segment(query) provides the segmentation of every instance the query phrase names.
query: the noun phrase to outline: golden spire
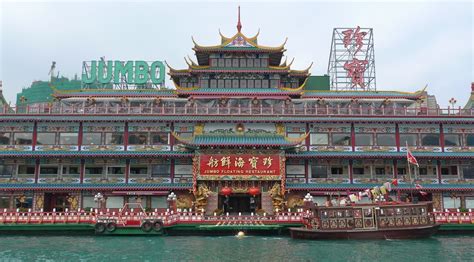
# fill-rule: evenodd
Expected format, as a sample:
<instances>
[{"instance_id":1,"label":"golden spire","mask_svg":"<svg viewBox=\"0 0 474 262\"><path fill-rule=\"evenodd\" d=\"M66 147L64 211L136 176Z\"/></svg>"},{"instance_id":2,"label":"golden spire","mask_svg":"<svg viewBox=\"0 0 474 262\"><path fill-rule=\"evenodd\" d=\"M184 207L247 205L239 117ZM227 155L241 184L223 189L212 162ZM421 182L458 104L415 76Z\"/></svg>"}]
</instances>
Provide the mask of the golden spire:
<instances>
[{"instance_id":1,"label":"golden spire","mask_svg":"<svg viewBox=\"0 0 474 262\"><path fill-rule=\"evenodd\" d=\"M240 18L240 6L238 6L238 19L237 28L238 32L242 32L241 31L242 26Z\"/></svg>"}]
</instances>

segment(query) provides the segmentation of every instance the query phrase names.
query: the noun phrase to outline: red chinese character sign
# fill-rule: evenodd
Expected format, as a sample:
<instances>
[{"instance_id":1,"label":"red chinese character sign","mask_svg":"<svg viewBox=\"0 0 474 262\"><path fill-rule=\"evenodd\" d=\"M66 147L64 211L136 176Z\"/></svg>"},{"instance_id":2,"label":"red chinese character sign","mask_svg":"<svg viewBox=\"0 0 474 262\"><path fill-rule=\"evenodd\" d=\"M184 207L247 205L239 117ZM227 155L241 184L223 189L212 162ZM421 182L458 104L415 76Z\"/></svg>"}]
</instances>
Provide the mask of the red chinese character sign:
<instances>
[{"instance_id":1,"label":"red chinese character sign","mask_svg":"<svg viewBox=\"0 0 474 262\"><path fill-rule=\"evenodd\" d=\"M330 58L328 68L328 75L330 76L331 88L335 90L376 90L374 53L373 32L372 28L362 28L358 26L355 28L335 28L333 34Z\"/></svg>"},{"instance_id":2,"label":"red chinese character sign","mask_svg":"<svg viewBox=\"0 0 474 262\"><path fill-rule=\"evenodd\" d=\"M246 180L277 180L281 179L284 166L282 163L282 157L277 154L271 154L267 155L263 154L200 154L198 158L195 159L194 165L200 167L196 170L198 179L207 180L235 179Z\"/></svg>"}]
</instances>

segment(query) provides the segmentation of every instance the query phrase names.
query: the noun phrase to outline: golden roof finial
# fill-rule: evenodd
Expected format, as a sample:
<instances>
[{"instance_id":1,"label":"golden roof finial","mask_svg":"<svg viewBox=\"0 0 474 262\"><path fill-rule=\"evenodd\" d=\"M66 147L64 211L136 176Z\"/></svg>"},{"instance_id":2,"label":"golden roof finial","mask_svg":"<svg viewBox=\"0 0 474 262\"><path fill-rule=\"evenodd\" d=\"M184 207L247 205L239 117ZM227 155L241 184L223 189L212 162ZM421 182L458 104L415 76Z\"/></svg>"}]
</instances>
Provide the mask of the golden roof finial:
<instances>
[{"instance_id":1,"label":"golden roof finial","mask_svg":"<svg viewBox=\"0 0 474 262\"><path fill-rule=\"evenodd\" d=\"M240 18L240 6L238 6L238 19L237 28L238 32L242 32L241 31L242 26Z\"/></svg>"}]
</instances>

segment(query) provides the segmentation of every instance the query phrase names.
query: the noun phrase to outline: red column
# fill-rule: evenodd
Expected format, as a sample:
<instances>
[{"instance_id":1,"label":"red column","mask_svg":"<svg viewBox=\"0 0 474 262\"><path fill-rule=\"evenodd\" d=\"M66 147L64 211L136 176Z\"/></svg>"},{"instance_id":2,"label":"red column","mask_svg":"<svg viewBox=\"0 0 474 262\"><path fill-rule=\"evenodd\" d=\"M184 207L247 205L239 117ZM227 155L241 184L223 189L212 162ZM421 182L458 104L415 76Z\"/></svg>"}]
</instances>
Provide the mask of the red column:
<instances>
[{"instance_id":1,"label":"red column","mask_svg":"<svg viewBox=\"0 0 474 262\"><path fill-rule=\"evenodd\" d=\"M443 124L440 123L440 145L442 149L442 152L446 151L445 150L444 146L445 148L444 135Z\"/></svg>"},{"instance_id":2,"label":"red column","mask_svg":"<svg viewBox=\"0 0 474 262\"><path fill-rule=\"evenodd\" d=\"M353 160L349 160L349 174L350 184L353 184Z\"/></svg>"},{"instance_id":3,"label":"red column","mask_svg":"<svg viewBox=\"0 0 474 262\"><path fill-rule=\"evenodd\" d=\"M125 175L125 183L128 183L129 179L130 169L130 159L126 159Z\"/></svg>"},{"instance_id":4,"label":"red column","mask_svg":"<svg viewBox=\"0 0 474 262\"><path fill-rule=\"evenodd\" d=\"M442 180L441 171L441 161L439 160L437 160L437 170L438 182L440 185Z\"/></svg>"},{"instance_id":5,"label":"red column","mask_svg":"<svg viewBox=\"0 0 474 262\"><path fill-rule=\"evenodd\" d=\"M311 141L310 143L310 134L309 123L306 123L306 133L308 134L305 140L305 144L306 144L307 151L309 151Z\"/></svg>"},{"instance_id":6,"label":"red column","mask_svg":"<svg viewBox=\"0 0 474 262\"><path fill-rule=\"evenodd\" d=\"M393 175L394 177L392 178L397 179L398 177L398 170L397 159L394 159L393 162L393 168L394 170Z\"/></svg>"},{"instance_id":7,"label":"red column","mask_svg":"<svg viewBox=\"0 0 474 262\"><path fill-rule=\"evenodd\" d=\"M124 150L127 151L128 143L129 134L128 129L128 122L126 122L124 128Z\"/></svg>"},{"instance_id":8,"label":"red column","mask_svg":"<svg viewBox=\"0 0 474 262\"><path fill-rule=\"evenodd\" d=\"M174 131L174 124L172 121L170 124L170 132L169 137L170 137L169 141L169 145L172 152L174 149L173 150L175 140L174 136L172 134ZM175 171L175 159L171 159L170 162L170 175L171 183L174 183Z\"/></svg>"},{"instance_id":9,"label":"red column","mask_svg":"<svg viewBox=\"0 0 474 262\"><path fill-rule=\"evenodd\" d=\"M397 152L400 152L400 136L399 127L398 123L396 124L395 125L395 134L396 142Z\"/></svg>"},{"instance_id":10,"label":"red column","mask_svg":"<svg viewBox=\"0 0 474 262\"><path fill-rule=\"evenodd\" d=\"M32 142L32 149L34 152L35 148L37 141L37 123L35 120L33 129Z\"/></svg>"},{"instance_id":11,"label":"red column","mask_svg":"<svg viewBox=\"0 0 474 262\"><path fill-rule=\"evenodd\" d=\"M355 151L355 128L353 123L351 123L351 141L352 151Z\"/></svg>"},{"instance_id":12,"label":"red column","mask_svg":"<svg viewBox=\"0 0 474 262\"><path fill-rule=\"evenodd\" d=\"M82 184L84 179L84 175L85 161L84 159L81 159L80 168L80 183Z\"/></svg>"},{"instance_id":13,"label":"red column","mask_svg":"<svg viewBox=\"0 0 474 262\"><path fill-rule=\"evenodd\" d=\"M171 159L170 162L170 175L171 183L174 183L175 169L175 159Z\"/></svg>"},{"instance_id":14,"label":"red column","mask_svg":"<svg viewBox=\"0 0 474 262\"><path fill-rule=\"evenodd\" d=\"M309 163L309 160L305 159L304 162L305 160L305 182L308 183L309 183L309 171L308 173L309 165L308 167Z\"/></svg>"},{"instance_id":15,"label":"red column","mask_svg":"<svg viewBox=\"0 0 474 262\"><path fill-rule=\"evenodd\" d=\"M83 122L80 122L79 124L78 139L78 150L81 151L81 148L83 140Z\"/></svg>"},{"instance_id":16,"label":"red column","mask_svg":"<svg viewBox=\"0 0 474 262\"><path fill-rule=\"evenodd\" d=\"M35 183L38 183L39 177L40 160L41 159L36 159L35 162L35 171L34 175Z\"/></svg>"}]
</instances>

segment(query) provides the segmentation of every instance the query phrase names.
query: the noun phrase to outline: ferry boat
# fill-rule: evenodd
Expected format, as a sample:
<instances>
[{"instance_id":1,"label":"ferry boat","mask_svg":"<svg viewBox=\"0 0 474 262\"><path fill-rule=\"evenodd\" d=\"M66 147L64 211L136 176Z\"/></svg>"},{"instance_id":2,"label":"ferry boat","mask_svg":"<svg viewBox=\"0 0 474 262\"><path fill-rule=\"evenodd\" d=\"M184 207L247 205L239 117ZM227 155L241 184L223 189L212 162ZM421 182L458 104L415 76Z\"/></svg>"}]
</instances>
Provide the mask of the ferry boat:
<instances>
[{"instance_id":1,"label":"ferry boat","mask_svg":"<svg viewBox=\"0 0 474 262\"><path fill-rule=\"evenodd\" d=\"M291 237L297 239L401 239L424 238L429 237L438 231L439 225L435 223L435 218L432 212L432 202L410 203L389 202L382 204L367 204L346 206L330 207L317 207L313 209L305 219L305 226L298 228L290 228Z\"/></svg>"}]
</instances>

